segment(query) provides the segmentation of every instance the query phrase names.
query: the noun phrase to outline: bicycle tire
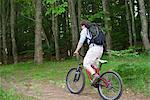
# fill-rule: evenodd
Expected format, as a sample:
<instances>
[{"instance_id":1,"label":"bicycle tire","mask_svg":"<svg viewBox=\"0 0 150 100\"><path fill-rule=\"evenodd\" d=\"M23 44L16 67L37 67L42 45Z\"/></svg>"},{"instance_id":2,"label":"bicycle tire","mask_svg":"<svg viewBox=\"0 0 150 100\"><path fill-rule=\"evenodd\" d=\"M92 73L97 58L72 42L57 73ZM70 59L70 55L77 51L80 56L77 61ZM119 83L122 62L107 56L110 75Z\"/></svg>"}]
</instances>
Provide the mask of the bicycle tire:
<instances>
[{"instance_id":1,"label":"bicycle tire","mask_svg":"<svg viewBox=\"0 0 150 100\"><path fill-rule=\"evenodd\" d=\"M85 86L85 77L84 73L80 70L77 71L77 68L71 68L68 72L66 78L66 84L67 88L70 92L74 94L78 94L82 92ZM74 79L76 76L76 72L80 73L78 74L80 75L76 78L78 78L76 82L75 81L74 83ZM80 80L81 82L80 86L79 86L75 88L73 86L77 85L77 81L78 83ZM70 84L70 82L73 82L73 83ZM73 76L73 80L72 77L71 76Z\"/></svg>"},{"instance_id":2,"label":"bicycle tire","mask_svg":"<svg viewBox=\"0 0 150 100\"><path fill-rule=\"evenodd\" d=\"M109 85L111 85L107 87L102 85L104 83L101 79L101 81L99 81L98 90L100 96L105 100L116 100L120 98L122 94L122 84L123 86L122 80L119 74L115 72L111 71L107 72L106 72L101 75L100 78L106 81L109 81ZM109 93L109 96L107 96L106 96L105 92L107 92L107 88L109 92L110 90L112 91L114 92L113 93L115 92L113 90L114 90L115 90L114 87L115 89L115 84L117 87L116 83L114 84L113 85L114 82L115 80L118 84L118 89L117 94L111 97L110 96L111 95L113 94L110 94ZM106 77L104 76L107 76L110 75L111 77L111 74L114 78L114 80L110 80L110 77L108 80L108 76L106 80ZM102 88L104 87L104 89L105 87L104 92ZM113 89L112 90L110 89Z\"/></svg>"}]
</instances>

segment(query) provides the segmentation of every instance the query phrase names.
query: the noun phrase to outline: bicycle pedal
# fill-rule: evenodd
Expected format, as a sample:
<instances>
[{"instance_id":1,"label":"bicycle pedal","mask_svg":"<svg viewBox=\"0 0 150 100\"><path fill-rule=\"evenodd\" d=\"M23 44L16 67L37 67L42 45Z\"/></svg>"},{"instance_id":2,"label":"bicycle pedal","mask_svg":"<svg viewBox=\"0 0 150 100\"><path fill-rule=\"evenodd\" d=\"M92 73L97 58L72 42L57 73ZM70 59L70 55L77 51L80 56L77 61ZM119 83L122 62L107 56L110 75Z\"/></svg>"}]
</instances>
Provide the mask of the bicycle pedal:
<instances>
[{"instance_id":1,"label":"bicycle pedal","mask_svg":"<svg viewBox=\"0 0 150 100\"><path fill-rule=\"evenodd\" d=\"M91 82L91 86L96 87L94 88L98 88L98 84L92 84Z\"/></svg>"}]
</instances>

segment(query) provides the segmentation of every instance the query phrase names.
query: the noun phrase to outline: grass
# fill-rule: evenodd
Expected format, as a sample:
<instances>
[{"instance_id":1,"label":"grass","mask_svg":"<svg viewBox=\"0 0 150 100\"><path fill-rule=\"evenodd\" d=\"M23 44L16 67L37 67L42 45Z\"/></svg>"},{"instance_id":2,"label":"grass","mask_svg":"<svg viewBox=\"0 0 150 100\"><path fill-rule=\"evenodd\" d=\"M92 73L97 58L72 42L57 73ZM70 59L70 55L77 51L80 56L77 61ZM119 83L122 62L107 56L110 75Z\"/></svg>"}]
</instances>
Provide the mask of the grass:
<instances>
[{"instance_id":1,"label":"grass","mask_svg":"<svg viewBox=\"0 0 150 100\"><path fill-rule=\"evenodd\" d=\"M142 56L138 57L133 59L134 58L127 59L116 67L116 68L113 69L118 72L121 76L123 80L124 84L126 88L129 88L137 92L143 93L148 96L150 96L150 57L148 56ZM120 58L120 60L122 59L126 59L124 58Z\"/></svg>"},{"instance_id":2,"label":"grass","mask_svg":"<svg viewBox=\"0 0 150 100\"><path fill-rule=\"evenodd\" d=\"M14 79L18 82L22 82L27 80L46 81L52 80L53 82L57 84L62 83L64 84L65 82L65 78L68 71L71 67L75 67L79 64L78 63L75 59L67 59L69 60L61 61L47 61L40 65L33 64L33 62L25 62L13 65L6 65L0 66L0 76L8 81L12 81ZM109 63L104 65L102 68L102 72L108 70L114 70L118 72L121 76L123 80L125 88L131 88L132 90L140 92L146 95L150 96L150 65L150 57L145 55L139 55L141 56L133 57L115 57L109 58L106 56L103 57L103 59L108 59ZM87 78L85 79L87 79L86 83L89 84L89 82Z\"/></svg>"},{"instance_id":3,"label":"grass","mask_svg":"<svg viewBox=\"0 0 150 100\"><path fill-rule=\"evenodd\" d=\"M37 100L35 98L28 96L23 95L21 94L17 94L14 89L4 90L0 85L0 100Z\"/></svg>"}]
</instances>

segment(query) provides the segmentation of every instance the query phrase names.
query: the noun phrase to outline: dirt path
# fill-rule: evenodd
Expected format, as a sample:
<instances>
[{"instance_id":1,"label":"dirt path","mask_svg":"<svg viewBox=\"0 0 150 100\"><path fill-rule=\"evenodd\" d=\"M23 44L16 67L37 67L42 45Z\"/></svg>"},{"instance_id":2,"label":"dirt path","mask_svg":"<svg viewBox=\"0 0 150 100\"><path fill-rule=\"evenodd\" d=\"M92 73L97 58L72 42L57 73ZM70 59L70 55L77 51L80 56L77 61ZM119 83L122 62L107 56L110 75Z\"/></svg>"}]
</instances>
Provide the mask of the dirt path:
<instances>
[{"instance_id":1,"label":"dirt path","mask_svg":"<svg viewBox=\"0 0 150 100\"><path fill-rule=\"evenodd\" d=\"M84 91L79 95L70 94L67 89L66 90L65 84L61 84L61 86L59 87L55 85L51 82L37 81L28 81L17 83L15 81L13 82L7 82L4 80L2 80L2 86L6 88L10 88L14 87L17 92L22 94L25 95L34 97L37 100L102 100L98 94L97 90L91 87L85 87ZM150 100L150 97L146 97L140 94L135 94L132 92L128 90L129 91L125 90L121 98L118 100Z\"/></svg>"}]
</instances>

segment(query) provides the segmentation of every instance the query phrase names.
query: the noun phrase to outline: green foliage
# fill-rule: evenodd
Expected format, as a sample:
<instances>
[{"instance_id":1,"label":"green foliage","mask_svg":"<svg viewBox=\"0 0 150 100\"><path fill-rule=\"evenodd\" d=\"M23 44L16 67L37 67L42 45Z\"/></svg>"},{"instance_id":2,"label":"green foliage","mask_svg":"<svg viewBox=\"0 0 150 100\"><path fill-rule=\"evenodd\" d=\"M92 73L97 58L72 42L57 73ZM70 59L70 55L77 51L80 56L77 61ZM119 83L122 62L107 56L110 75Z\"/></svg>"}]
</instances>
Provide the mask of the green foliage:
<instances>
[{"instance_id":1,"label":"green foliage","mask_svg":"<svg viewBox=\"0 0 150 100\"><path fill-rule=\"evenodd\" d=\"M6 92L6 91L3 90L1 86L0 87L0 100L10 100L11 99L12 100L14 94L14 90L10 90Z\"/></svg>"},{"instance_id":2,"label":"green foliage","mask_svg":"<svg viewBox=\"0 0 150 100\"><path fill-rule=\"evenodd\" d=\"M91 20L91 22L96 20L97 19L103 19L104 15L104 12L102 11L98 11L100 12L93 14L95 15L89 15L85 16L87 17L90 22Z\"/></svg>"},{"instance_id":3,"label":"green foliage","mask_svg":"<svg viewBox=\"0 0 150 100\"><path fill-rule=\"evenodd\" d=\"M17 7L21 10L21 15L23 16L27 16L31 17L31 15L34 16L35 11L33 5L32 7L33 3L33 0L17 0L16 3L17 3Z\"/></svg>"},{"instance_id":4,"label":"green foliage","mask_svg":"<svg viewBox=\"0 0 150 100\"><path fill-rule=\"evenodd\" d=\"M139 55L139 53L133 49L131 47L130 49L122 50L119 51L111 50L107 53L109 53L113 56L120 57L138 57Z\"/></svg>"},{"instance_id":5,"label":"green foliage","mask_svg":"<svg viewBox=\"0 0 150 100\"><path fill-rule=\"evenodd\" d=\"M145 53L146 55L150 55L150 50L146 50Z\"/></svg>"},{"instance_id":6,"label":"green foliage","mask_svg":"<svg viewBox=\"0 0 150 100\"><path fill-rule=\"evenodd\" d=\"M45 4L53 4L57 1L55 0L45 0L43 1L47 3Z\"/></svg>"},{"instance_id":7,"label":"green foliage","mask_svg":"<svg viewBox=\"0 0 150 100\"><path fill-rule=\"evenodd\" d=\"M8 90L4 90L1 85L0 88L0 100L36 100L32 97L30 97L20 94L16 94L15 90L13 88Z\"/></svg>"},{"instance_id":8,"label":"green foliage","mask_svg":"<svg viewBox=\"0 0 150 100\"><path fill-rule=\"evenodd\" d=\"M133 90L133 88L139 92L140 90L141 92L145 91L145 93L147 96L149 91L150 93L149 89L150 91L150 76L149 78L150 74L150 66L149 68L148 63L144 64L146 63L122 63L124 64L120 64L117 68L116 66L115 71L117 71L121 76L126 87L132 88Z\"/></svg>"},{"instance_id":9,"label":"green foliage","mask_svg":"<svg viewBox=\"0 0 150 100\"><path fill-rule=\"evenodd\" d=\"M63 1L61 4L56 2L58 1L56 0L45 0L45 3L47 7L47 10L45 15L47 15L51 14L51 13L56 15L56 16L61 14L65 12L66 10L67 5L68 7L67 2ZM51 6L55 4L55 3L58 5L53 6Z\"/></svg>"}]
</instances>

